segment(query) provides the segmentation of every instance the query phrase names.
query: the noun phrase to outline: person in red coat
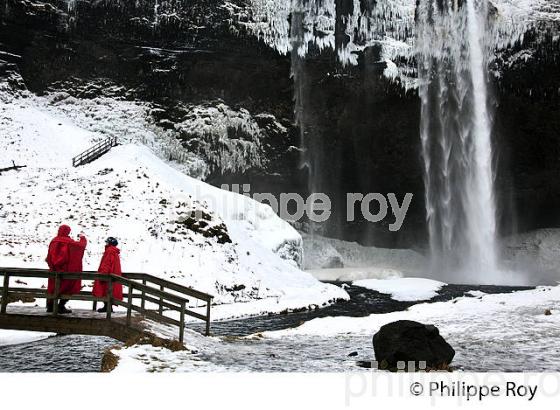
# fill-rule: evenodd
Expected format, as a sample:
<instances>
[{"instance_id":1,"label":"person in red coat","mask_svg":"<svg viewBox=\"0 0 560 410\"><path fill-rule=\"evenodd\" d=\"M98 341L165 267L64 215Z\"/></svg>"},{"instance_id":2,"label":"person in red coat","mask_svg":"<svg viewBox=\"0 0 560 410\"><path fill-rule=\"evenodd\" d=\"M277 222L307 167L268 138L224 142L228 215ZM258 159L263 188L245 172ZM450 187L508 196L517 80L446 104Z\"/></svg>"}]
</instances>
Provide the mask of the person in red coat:
<instances>
[{"instance_id":1,"label":"person in red coat","mask_svg":"<svg viewBox=\"0 0 560 410\"><path fill-rule=\"evenodd\" d=\"M107 274L112 274L120 276L122 275L120 259L120 251L117 247L118 243L117 239L110 237L106 241L106 247L99 266L98 273ZM95 280L92 292L93 296L100 298L103 298L107 296L108 286L108 282L105 281ZM123 289L122 284L113 282L113 292L112 294L114 299L123 300ZM98 309L98 312L103 313L112 308L105 303L102 309Z\"/></svg>"},{"instance_id":2,"label":"person in red coat","mask_svg":"<svg viewBox=\"0 0 560 410\"><path fill-rule=\"evenodd\" d=\"M84 255L87 245L87 239L83 233L78 234L79 240L73 242L69 244L69 251L68 272L72 272L75 273L83 271L83 259ZM68 294L76 294L80 292L82 287L81 280L77 279L78 280L68 280L70 286L72 283L72 288L68 290Z\"/></svg>"},{"instance_id":3,"label":"person in red coat","mask_svg":"<svg viewBox=\"0 0 560 410\"><path fill-rule=\"evenodd\" d=\"M83 256L87 245L87 240L84 234L79 235L79 241L74 241L69 235L72 229L67 225L60 225L57 236L50 242L46 260L50 271L57 272L81 272ZM81 280L74 280L62 279L60 285L60 294L69 295L79 293L81 289ZM58 313L71 313L71 310L66 308L67 299L60 299ZM55 293L55 278L48 278L47 294L51 295ZM47 300L47 312L53 312L53 300Z\"/></svg>"}]
</instances>

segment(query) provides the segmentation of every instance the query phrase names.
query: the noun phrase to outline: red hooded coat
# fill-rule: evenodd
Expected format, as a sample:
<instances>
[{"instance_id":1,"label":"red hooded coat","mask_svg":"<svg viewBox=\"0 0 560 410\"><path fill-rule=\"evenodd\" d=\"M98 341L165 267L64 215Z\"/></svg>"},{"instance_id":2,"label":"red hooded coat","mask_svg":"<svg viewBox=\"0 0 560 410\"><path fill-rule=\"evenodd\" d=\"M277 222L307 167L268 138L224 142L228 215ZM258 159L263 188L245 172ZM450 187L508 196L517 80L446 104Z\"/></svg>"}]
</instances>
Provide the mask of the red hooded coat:
<instances>
[{"instance_id":1,"label":"red hooded coat","mask_svg":"<svg viewBox=\"0 0 560 410\"><path fill-rule=\"evenodd\" d=\"M80 272L83 270L82 263L83 256L87 245L87 239L82 236L79 241L72 240L69 236L71 229L68 225L61 225L58 231L58 235L50 242L48 253L46 260L50 270L56 272ZM75 294L80 292L81 288L81 280L72 280L62 279L60 286L60 294ZM49 277L47 290L48 294L53 294L55 290L55 279Z\"/></svg>"},{"instance_id":2,"label":"red hooded coat","mask_svg":"<svg viewBox=\"0 0 560 410\"><path fill-rule=\"evenodd\" d=\"M120 259L120 251L116 246L107 245L98 270L99 273L108 274L112 274L120 276L122 275ZM92 292L93 296L101 298L107 296L108 283L104 281L95 280ZM113 299L123 300L123 286L119 283L113 283Z\"/></svg>"}]
</instances>

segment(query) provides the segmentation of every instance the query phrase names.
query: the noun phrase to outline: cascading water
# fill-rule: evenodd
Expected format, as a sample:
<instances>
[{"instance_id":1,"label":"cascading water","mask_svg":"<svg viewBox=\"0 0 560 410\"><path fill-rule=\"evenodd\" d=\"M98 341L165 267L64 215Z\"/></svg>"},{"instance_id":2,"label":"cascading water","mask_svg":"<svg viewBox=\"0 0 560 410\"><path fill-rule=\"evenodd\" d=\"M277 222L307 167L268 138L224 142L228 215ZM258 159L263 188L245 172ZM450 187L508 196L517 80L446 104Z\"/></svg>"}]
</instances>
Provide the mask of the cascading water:
<instances>
[{"instance_id":1,"label":"cascading water","mask_svg":"<svg viewBox=\"0 0 560 410\"><path fill-rule=\"evenodd\" d=\"M501 283L496 257L496 209L493 187L494 180L492 162L491 117L487 88L486 67L487 47L485 43L487 12L487 0L420 0L417 11L417 53L419 73L419 92L421 99L421 135L425 168L426 201L433 268L438 277L444 277L449 280L483 283Z\"/></svg>"},{"instance_id":2,"label":"cascading water","mask_svg":"<svg viewBox=\"0 0 560 410\"><path fill-rule=\"evenodd\" d=\"M309 105L308 87L305 64L305 58L309 51L310 44L317 43L319 49L328 46L334 46L334 28L324 24L322 17L331 17L336 16L335 0L292 0L290 7L290 36L291 62L291 74L294 86L294 115L300 134L300 146L301 150L300 167L307 173L307 188L309 194L319 193L323 190L322 170L324 163L323 145L320 136L315 135L312 115L307 112ZM321 229L321 224L308 220L308 228L309 234L313 235ZM314 30L326 33L332 32L332 35L318 36L313 35Z\"/></svg>"},{"instance_id":3,"label":"cascading water","mask_svg":"<svg viewBox=\"0 0 560 410\"><path fill-rule=\"evenodd\" d=\"M309 157L310 153L306 136L306 124L304 116L305 110L305 80L303 66L303 59L305 55L307 45L304 36L304 23L305 17L303 0L293 0L291 8L290 41L290 46L293 51L291 54L291 74L294 86L294 118L299 130L301 152L300 161L300 168L305 169L308 175L308 192L316 192L315 179L316 170L313 165L317 165ZM310 233L314 235L314 227L310 225Z\"/></svg>"},{"instance_id":4,"label":"cascading water","mask_svg":"<svg viewBox=\"0 0 560 410\"><path fill-rule=\"evenodd\" d=\"M291 74L294 84L294 113L295 121L299 128L300 132L300 146L304 149L300 159L300 166L303 168L311 168L305 150L305 129L303 117L304 111L304 96L303 71L301 67L303 58L300 54L300 50L306 44L303 35L303 24L304 14L302 8L302 4L301 0L294 0L292 6L290 31L290 39L291 49L295 51L291 53Z\"/></svg>"}]
</instances>

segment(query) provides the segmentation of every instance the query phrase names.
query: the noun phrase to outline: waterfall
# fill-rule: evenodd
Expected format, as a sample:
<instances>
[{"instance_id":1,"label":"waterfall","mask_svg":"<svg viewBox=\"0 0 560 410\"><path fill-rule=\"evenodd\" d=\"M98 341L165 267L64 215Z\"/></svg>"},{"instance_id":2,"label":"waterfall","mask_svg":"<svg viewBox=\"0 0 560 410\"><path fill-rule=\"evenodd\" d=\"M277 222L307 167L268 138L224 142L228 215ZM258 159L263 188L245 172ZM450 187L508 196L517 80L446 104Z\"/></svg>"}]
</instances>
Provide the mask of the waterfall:
<instances>
[{"instance_id":1,"label":"waterfall","mask_svg":"<svg viewBox=\"0 0 560 410\"><path fill-rule=\"evenodd\" d=\"M309 192L315 192L317 188L314 183L315 179L315 172L312 161L309 157L310 152L308 146L309 142L306 136L306 124L304 116L305 110L305 87L304 56L307 52L307 44L304 35L304 24L305 14L304 5L302 0L292 0L291 13L290 38L290 46L293 51L291 54L291 74L294 86L294 118L299 130L299 142L301 150L300 159L300 168L306 170L308 175L307 187Z\"/></svg>"},{"instance_id":2,"label":"waterfall","mask_svg":"<svg viewBox=\"0 0 560 410\"><path fill-rule=\"evenodd\" d=\"M426 191L426 204L432 262L435 274L448 280L482 283L500 283L502 279L497 267L496 246L496 218L491 131L492 125L490 105L488 99L486 68L488 47L485 41L487 14L487 0L420 0L417 11L417 40L416 44L419 76L419 92L421 100L421 135Z\"/></svg>"},{"instance_id":3,"label":"waterfall","mask_svg":"<svg viewBox=\"0 0 560 410\"><path fill-rule=\"evenodd\" d=\"M310 85L305 60L310 47L316 47L320 50L324 47L334 46L334 27L324 21L326 17L336 16L335 0L291 0L290 11L290 34L291 64L291 74L294 86L294 118L299 130L299 145L301 153L299 166L307 176L307 194L322 193L324 188L323 167L325 166L323 141L316 131L316 118L309 112L310 100ZM312 236L323 229L320 222L306 221L308 233ZM317 30L324 34L320 36L313 34Z\"/></svg>"},{"instance_id":4,"label":"waterfall","mask_svg":"<svg viewBox=\"0 0 560 410\"><path fill-rule=\"evenodd\" d=\"M294 117L296 125L299 127L300 137L300 145L302 152L300 159L300 168L309 168L310 166L305 149L306 145L305 132L305 125L303 117L304 111L304 83L303 58L301 54L306 45L304 37L303 27L304 15L302 0L293 0L292 7L290 33L290 41L291 49L294 50L291 54L291 74L294 85Z\"/></svg>"}]
</instances>

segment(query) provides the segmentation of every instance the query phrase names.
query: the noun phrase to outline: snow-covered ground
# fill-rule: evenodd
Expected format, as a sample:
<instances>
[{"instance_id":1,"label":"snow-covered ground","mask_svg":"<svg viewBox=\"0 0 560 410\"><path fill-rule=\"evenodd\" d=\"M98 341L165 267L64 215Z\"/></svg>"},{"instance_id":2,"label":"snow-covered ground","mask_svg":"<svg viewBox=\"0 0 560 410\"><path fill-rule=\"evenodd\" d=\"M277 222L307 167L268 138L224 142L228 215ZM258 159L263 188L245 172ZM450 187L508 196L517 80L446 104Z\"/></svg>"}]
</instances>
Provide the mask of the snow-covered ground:
<instances>
[{"instance_id":1,"label":"snow-covered ground","mask_svg":"<svg viewBox=\"0 0 560 410\"><path fill-rule=\"evenodd\" d=\"M74 114L56 99L24 93L24 97L3 98L0 107L0 168L11 165L11 161L28 168L0 173L0 266L47 268L44 260L48 244L60 224L67 223L72 227L74 236L82 230L87 235L89 243L84 262L84 270L96 270L103 250L104 238L111 235L119 238L123 270L146 272L213 294L217 305L212 311L216 319L324 305L349 295L338 287L321 283L298 267L302 253L302 237L268 207L241 195L221 190L189 177L164 160L165 152L158 151L158 144L143 145L142 142L157 141L158 137L141 114L146 108L129 102L100 100L96 112L95 99L85 104L73 104ZM108 135L108 129L118 136L122 144L91 164L75 168L71 165L71 158ZM189 229L183 222L193 211L209 225L230 238L231 242L220 243L217 236ZM45 286L41 281L23 280L22 286ZM81 307L81 302L70 302L73 307Z\"/></svg>"},{"instance_id":2,"label":"snow-covered ground","mask_svg":"<svg viewBox=\"0 0 560 410\"><path fill-rule=\"evenodd\" d=\"M328 317L311 320L296 328L253 335L243 338L200 338L195 341L197 349L189 354L145 346L137 346L112 351L121 358L117 371L256 371L364 371L356 365L356 360L374 360L371 337L385 324L399 320L413 320L438 326L441 334L457 351L452 365L458 370L481 371L560 371L560 350L556 347L560 332L560 285L506 294L485 294L481 292L472 292L467 296L445 302L416 304L405 311L359 317ZM356 357L348 357L353 351Z\"/></svg>"},{"instance_id":3,"label":"snow-covered ground","mask_svg":"<svg viewBox=\"0 0 560 410\"><path fill-rule=\"evenodd\" d=\"M421 278L390 278L388 279L367 279L354 281L353 285L363 287L386 294L390 294L392 299L399 301L418 301L429 300L436 296L438 291L445 285L445 283L433 280Z\"/></svg>"}]
</instances>

